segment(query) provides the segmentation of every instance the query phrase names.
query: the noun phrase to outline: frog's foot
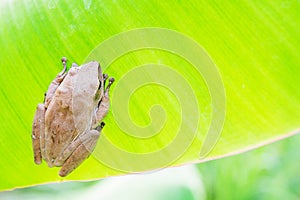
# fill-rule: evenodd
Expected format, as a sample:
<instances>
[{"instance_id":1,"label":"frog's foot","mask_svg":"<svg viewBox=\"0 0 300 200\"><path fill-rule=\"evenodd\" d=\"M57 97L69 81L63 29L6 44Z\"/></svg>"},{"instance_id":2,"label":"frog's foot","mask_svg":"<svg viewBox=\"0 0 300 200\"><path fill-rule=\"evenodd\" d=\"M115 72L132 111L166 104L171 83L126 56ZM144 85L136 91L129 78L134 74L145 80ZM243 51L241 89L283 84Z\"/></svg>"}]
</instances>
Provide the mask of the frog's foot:
<instances>
[{"instance_id":1,"label":"frog's foot","mask_svg":"<svg viewBox=\"0 0 300 200\"><path fill-rule=\"evenodd\" d=\"M34 154L34 162L37 164L41 164L42 160L42 156L43 152L40 152L44 150L43 146L44 142L45 120L45 108L44 104L38 104L34 118L33 124L32 127L32 143Z\"/></svg>"},{"instance_id":2,"label":"frog's foot","mask_svg":"<svg viewBox=\"0 0 300 200\"><path fill-rule=\"evenodd\" d=\"M91 130L82 135L81 135L68 146L60 156L56 159L54 164L57 166L62 166L62 167L59 172L60 177L65 177L81 164L86 158L88 158L91 153L94 149L98 140L101 131L105 124L102 122L95 130Z\"/></svg>"},{"instance_id":3,"label":"frog's foot","mask_svg":"<svg viewBox=\"0 0 300 200\"><path fill-rule=\"evenodd\" d=\"M106 92L108 96L109 90L111 86L115 80L112 76L109 80L109 84L107 86L105 90L105 94Z\"/></svg>"},{"instance_id":4,"label":"frog's foot","mask_svg":"<svg viewBox=\"0 0 300 200\"><path fill-rule=\"evenodd\" d=\"M108 80L108 75L107 74L103 74L103 78L104 86L105 89L105 85L107 78Z\"/></svg>"},{"instance_id":5,"label":"frog's foot","mask_svg":"<svg viewBox=\"0 0 300 200\"><path fill-rule=\"evenodd\" d=\"M104 94L100 102L99 103L98 109L96 113L95 118L93 121L93 127L95 127L98 123L102 121L107 114L108 113L110 104L109 99L109 92L110 88L114 81L114 78L110 78L107 87L105 89ZM108 76L107 76L105 77L104 78L104 85L105 87L105 83L108 78Z\"/></svg>"},{"instance_id":6,"label":"frog's foot","mask_svg":"<svg viewBox=\"0 0 300 200\"><path fill-rule=\"evenodd\" d=\"M66 62L67 62L67 58L66 57L62 57L61 60L63 66L63 70L57 75L62 76L64 73L65 75L65 73L67 69Z\"/></svg>"},{"instance_id":7,"label":"frog's foot","mask_svg":"<svg viewBox=\"0 0 300 200\"><path fill-rule=\"evenodd\" d=\"M56 90L61 83L63 81L67 74L67 68L66 64L67 60L64 56L61 60L63 65L63 70L59 73L57 75L54 80L50 84L46 93L45 100L45 107L47 108Z\"/></svg>"}]
</instances>

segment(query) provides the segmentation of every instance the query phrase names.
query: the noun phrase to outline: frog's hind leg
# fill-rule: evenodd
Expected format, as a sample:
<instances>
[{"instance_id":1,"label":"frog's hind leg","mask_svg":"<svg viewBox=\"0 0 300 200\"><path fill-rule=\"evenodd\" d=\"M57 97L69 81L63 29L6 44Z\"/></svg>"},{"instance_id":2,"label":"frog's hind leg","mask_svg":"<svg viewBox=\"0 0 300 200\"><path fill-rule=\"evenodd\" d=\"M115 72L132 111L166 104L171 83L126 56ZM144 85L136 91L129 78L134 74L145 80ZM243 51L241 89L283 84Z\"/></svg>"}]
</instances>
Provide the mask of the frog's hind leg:
<instances>
[{"instance_id":1,"label":"frog's hind leg","mask_svg":"<svg viewBox=\"0 0 300 200\"><path fill-rule=\"evenodd\" d=\"M99 101L98 109L93 120L93 127L97 126L103 119L107 114L108 113L110 104L109 99L109 92L110 88L114 81L114 78L110 78L107 86L105 89L105 83L108 77L107 75L104 75L104 86L105 90L100 102Z\"/></svg>"},{"instance_id":2,"label":"frog's hind leg","mask_svg":"<svg viewBox=\"0 0 300 200\"><path fill-rule=\"evenodd\" d=\"M62 167L59 172L59 175L63 177L68 175L70 173L76 168L87 158L88 158L91 153L94 149L98 140L101 131L105 124L102 122L96 129L88 131L88 132L80 136L71 143L64 151L61 155L57 157L54 163L57 166L62 166Z\"/></svg>"},{"instance_id":3,"label":"frog's hind leg","mask_svg":"<svg viewBox=\"0 0 300 200\"><path fill-rule=\"evenodd\" d=\"M67 73L66 71L67 69L66 65L67 59L62 57L61 62L62 60L63 69L50 84L46 93L45 92L44 100L43 104L38 104L35 115L32 127L32 142L34 154L34 160L36 164L40 164L42 162L42 158L45 159L45 113L50 102L56 90L65 77Z\"/></svg>"},{"instance_id":4,"label":"frog's hind leg","mask_svg":"<svg viewBox=\"0 0 300 200\"><path fill-rule=\"evenodd\" d=\"M45 100L45 107L47 108L56 90L61 83L64 79L67 73L67 65L66 67L67 58L64 57L60 60L62 61L63 69L60 73L58 73L54 80L50 84L46 93Z\"/></svg>"},{"instance_id":5,"label":"frog's hind leg","mask_svg":"<svg viewBox=\"0 0 300 200\"><path fill-rule=\"evenodd\" d=\"M34 119L32 127L32 143L34 154L34 162L37 164L41 164L42 160L42 155L41 151L43 151L43 149L41 147L44 142L40 139L43 138L44 138L45 130L45 108L44 104L38 104L34 118Z\"/></svg>"}]
</instances>

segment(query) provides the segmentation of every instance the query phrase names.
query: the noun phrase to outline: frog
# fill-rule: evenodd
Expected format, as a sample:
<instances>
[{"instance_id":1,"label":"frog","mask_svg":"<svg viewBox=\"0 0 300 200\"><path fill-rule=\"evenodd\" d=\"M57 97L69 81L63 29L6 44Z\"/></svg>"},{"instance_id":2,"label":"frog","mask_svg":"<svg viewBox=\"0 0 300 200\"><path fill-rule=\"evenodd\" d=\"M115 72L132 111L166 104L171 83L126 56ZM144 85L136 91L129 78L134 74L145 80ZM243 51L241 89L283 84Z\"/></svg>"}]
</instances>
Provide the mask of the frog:
<instances>
[{"instance_id":1,"label":"frog","mask_svg":"<svg viewBox=\"0 0 300 200\"><path fill-rule=\"evenodd\" d=\"M59 176L64 177L68 175L90 156L94 149L101 134L101 132L105 124L103 120L109 111L110 105L109 90L114 81L114 78L109 78L107 74L102 74L102 69L99 62L92 61L79 66L74 62L68 71L67 68L67 58L63 57L61 61L64 69L58 74L50 84L47 91L44 95L44 102L37 105L32 125L32 144L35 164L40 165L44 159L49 167L61 167L59 171Z\"/></svg>"}]
</instances>

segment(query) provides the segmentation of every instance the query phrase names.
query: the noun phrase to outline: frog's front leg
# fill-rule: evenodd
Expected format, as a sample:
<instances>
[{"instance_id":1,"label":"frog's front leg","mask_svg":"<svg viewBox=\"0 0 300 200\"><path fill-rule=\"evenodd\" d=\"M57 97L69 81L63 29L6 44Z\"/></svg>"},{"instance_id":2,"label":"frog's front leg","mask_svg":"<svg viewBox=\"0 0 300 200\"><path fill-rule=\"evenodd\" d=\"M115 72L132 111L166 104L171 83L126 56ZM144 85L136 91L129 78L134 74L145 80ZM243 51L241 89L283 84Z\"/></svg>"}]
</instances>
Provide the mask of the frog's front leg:
<instances>
[{"instance_id":1,"label":"frog's front leg","mask_svg":"<svg viewBox=\"0 0 300 200\"><path fill-rule=\"evenodd\" d=\"M94 118L93 119L93 127L97 126L104 118L107 114L108 113L110 104L109 99L109 92L110 88L114 81L114 78L110 78L107 87L106 87L102 98L100 102L99 101L98 109L96 113ZM107 80L107 75L104 75L104 85L105 87L106 78Z\"/></svg>"},{"instance_id":2,"label":"frog's front leg","mask_svg":"<svg viewBox=\"0 0 300 200\"><path fill-rule=\"evenodd\" d=\"M75 139L56 159L54 162L54 165L63 167L60 170L59 175L63 177L68 175L70 173L76 168L87 158L88 158L91 153L94 149L100 135L101 131L105 124L102 122L96 129L92 130L89 131Z\"/></svg>"},{"instance_id":3,"label":"frog's front leg","mask_svg":"<svg viewBox=\"0 0 300 200\"><path fill-rule=\"evenodd\" d=\"M64 56L61 60L63 65L63 69L55 78L51 83L48 88L45 98L45 107L47 108L56 90L61 83L64 79L67 73L66 72L67 69L66 64L67 60Z\"/></svg>"}]
</instances>

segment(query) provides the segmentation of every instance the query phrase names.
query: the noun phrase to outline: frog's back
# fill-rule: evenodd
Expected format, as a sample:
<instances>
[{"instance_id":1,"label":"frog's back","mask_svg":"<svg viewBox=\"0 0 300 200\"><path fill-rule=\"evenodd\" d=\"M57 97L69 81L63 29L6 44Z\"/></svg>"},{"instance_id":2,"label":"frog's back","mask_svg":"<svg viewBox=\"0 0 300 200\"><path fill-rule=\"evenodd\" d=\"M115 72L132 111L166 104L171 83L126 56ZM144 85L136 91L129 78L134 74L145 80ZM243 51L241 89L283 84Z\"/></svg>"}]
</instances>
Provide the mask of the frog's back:
<instances>
[{"instance_id":1,"label":"frog's back","mask_svg":"<svg viewBox=\"0 0 300 200\"><path fill-rule=\"evenodd\" d=\"M91 119L93 110L93 102L92 95L86 92L82 92L81 90L87 90L86 87L91 85L87 84L82 84L85 85L80 87L82 88L78 88L78 84L80 85L82 80L81 67L72 67L65 78L61 84L57 89L46 111L45 116L45 153L44 151L45 160L50 167L54 161L65 148L80 134L84 132L90 127ZM99 87L94 83L90 83L93 87ZM85 120L82 116L86 116Z\"/></svg>"},{"instance_id":2,"label":"frog's back","mask_svg":"<svg viewBox=\"0 0 300 200\"><path fill-rule=\"evenodd\" d=\"M75 74L68 73L63 81L60 85L55 92L53 97L46 111L45 116L45 147L44 158L48 165L52 167L52 163L61 151L65 148L65 144L71 142L74 137L76 137L76 131L74 127L74 121L72 118L72 107L71 103L73 90L72 85L72 78L77 75Z\"/></svg>"}]
</instances>

